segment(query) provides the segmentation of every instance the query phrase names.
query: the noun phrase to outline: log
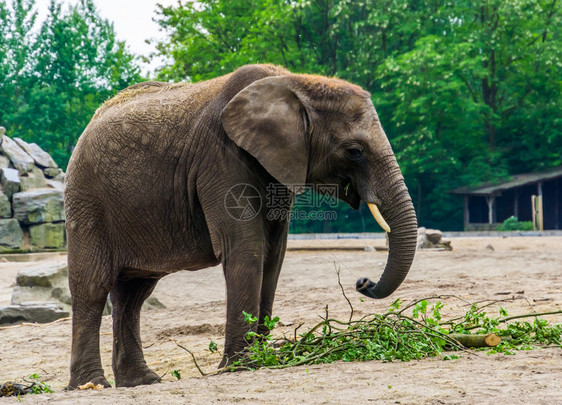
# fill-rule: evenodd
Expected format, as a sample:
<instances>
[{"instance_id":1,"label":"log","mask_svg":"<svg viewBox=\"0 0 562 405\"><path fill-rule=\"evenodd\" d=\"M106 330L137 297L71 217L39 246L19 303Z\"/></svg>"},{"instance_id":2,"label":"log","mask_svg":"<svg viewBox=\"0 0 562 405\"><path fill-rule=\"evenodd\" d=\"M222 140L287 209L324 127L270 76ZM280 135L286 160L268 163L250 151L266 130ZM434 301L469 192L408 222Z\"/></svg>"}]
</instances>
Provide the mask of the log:
<instances>
[{"instance_id":1,"label":"log","mask_svg":"<svg viewBox=\"0 0 562 405\"><path fill-rule=\"evenodd\" d=\"M450 334L449 337L456 340L460 343L465 347L493 347L498 345L502 341L501 337L493 333L485 335L481 334Z\"/></svg>"}]
</instances>

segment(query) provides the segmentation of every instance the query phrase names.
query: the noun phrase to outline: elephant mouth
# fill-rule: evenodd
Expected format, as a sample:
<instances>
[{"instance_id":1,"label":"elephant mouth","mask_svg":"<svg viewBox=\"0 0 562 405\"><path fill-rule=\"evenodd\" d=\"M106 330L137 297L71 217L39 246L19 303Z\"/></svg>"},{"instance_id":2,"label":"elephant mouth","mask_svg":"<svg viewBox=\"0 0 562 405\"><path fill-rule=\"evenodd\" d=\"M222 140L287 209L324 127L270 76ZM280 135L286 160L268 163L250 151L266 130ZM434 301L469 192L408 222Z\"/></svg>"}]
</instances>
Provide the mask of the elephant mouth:
<instances>
[{"instance_id":1,"label":"elephant mouth","mask_svg":"<svg viewBox=\"0 0 562 405\"><path fill-rule=\"evenodd\" d=\"M339 190L339 198L343 201L349 204L353 209L357 210L360 206L361 198L359 194L353 185L351 181L347 182L344 182L345 186Z\"/></svg>"}]
</instances>

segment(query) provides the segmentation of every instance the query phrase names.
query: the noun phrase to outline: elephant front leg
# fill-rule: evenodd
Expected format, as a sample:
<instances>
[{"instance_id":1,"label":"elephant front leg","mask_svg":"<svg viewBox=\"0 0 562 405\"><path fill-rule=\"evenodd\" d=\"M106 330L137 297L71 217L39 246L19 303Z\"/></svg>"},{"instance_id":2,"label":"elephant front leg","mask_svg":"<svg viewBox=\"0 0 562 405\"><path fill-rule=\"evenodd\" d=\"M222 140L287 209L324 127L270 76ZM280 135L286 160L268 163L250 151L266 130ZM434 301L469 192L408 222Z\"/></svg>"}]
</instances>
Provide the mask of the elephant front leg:
<instances>
[{"instance_id":1,"label":"elephant front leg","mask_svg":"<svg viewBox=\"0 0 562 405\"><path fill-rule=\"evenodd\" d=\"M227 294L227 312L224 355L219 367L220 368L230 365L242 356L242 352L250 342L247 338L248 332L257 330L257 322L250 324L244 320L244 311L259 318L260 295L261 291L263 267L263 254L253 252L238 252L226 258L223 264L226 282Z\"/></svg>"}]
</instances>

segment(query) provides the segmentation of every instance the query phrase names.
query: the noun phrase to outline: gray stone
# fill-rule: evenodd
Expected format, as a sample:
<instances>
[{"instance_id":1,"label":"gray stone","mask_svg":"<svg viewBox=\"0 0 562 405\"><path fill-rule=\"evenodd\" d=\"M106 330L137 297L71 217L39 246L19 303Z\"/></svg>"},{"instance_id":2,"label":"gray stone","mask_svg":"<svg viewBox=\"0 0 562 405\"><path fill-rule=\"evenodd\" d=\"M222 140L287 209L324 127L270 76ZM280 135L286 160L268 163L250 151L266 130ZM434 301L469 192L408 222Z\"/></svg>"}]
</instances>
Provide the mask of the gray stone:
<instances>
[{"instance_id":1,"label":"gray stone","mask_svg":"<svg viewBox=\"0 0 562 405\"><path fill-rule=\"evenodd\" d=\"M4 193L0 191L0 218L11 218L12 214L11 206L10 202L8 198Z\"/></svg>"},{"instance_id":2,"label":"gray stone","mask_svg":"<svg viewBox=\"0 0 562 405\"><path fill-rule=\"evenodd\" d=\"M37 225L29 227L31 244L36 247L43 249L44 248L61 248L65 246L65 227L64 223L46 223L44 224Z\"/></svg>"},{"instance_id":3,"label":"gray stone","mask_svg":"<svg viewBox=\"0 0 562 405\"><path fill-rule=\"evenodd\" d=\"M58 168L56 168L48 167L43 170L44 174L47 178L53 178L62 173L62 169Z\"/></svg>"},{"instance_id":4,"label":"gray stone","mask_svg":"<svg viewBox=\"0 0 562 405\"><path fill-rule=\"evenodd\" d=\"M45 265L37 265L21 270L16 277L16 285L13 291L11 303L13 306L30 307L49 307L54 306L67 313L71 313L71 298L68 283L68 268L65 262Z\"/></svg>"},{"instance_id":5,"label":"gray stone","mask_svg":"<svg viewBox=\"0 0 562 405\"><path fill-rule=\"evenodd\" d=\"M427 229L425 233L429 242L436 245L440 243L441 241L442 236L442 232L439 230L431 229Z\"/></svg>"},{"instance_id":6,"label":"gray stone","mask_svg":"<svg viewBox=\"0 0 562 405\"><path fill-rule=\"evenodd\" d=\"M427 238L426 232L426 228L422 227L420 227L419 229L418 227L417 245L417 249L426 249L431 247L431 245Z\"/></svg>"},{"instance_id":7,"label":"gray stone","mask_svg":"<svg viewBox=\"0 0 562 405\"><path fill-rule=\"evenodd\" d=\"M0 146L0 150L6 155L7 155L14 166L21 175L31 170L35 165L34 159L30 156L13 140L6 136L2 136L2 142Z\"/></svg>"},{"instance_id":8,"label":"gray stone","mask_svg":"<svg viewBox=\"0 0 562 405\"><path fill-rule=\"evenodd\" d=\"M21 187L21 182L17 170L10 168L0 168L0 177L5 195L11 200L13 195L14 194L20 191Z\"/></svg>"},{"instance_id":9,"label":"gray stone","mask_svg":"<svg viewBox=\"0 0 562 405\"><path fill-rule=\"evenodd\" d=\"M10 166L10 162L9 158L3 155L0 155L0 168L7 168Z\"/></svg>"},{"instance_id":10,"label":"gray stone","mask_svg":"<svg viewBox=\"0 0 562 405\"><path fill-rule=\"evenodd\" d=\"M6 325L9 324L16 324L24 322L45 323L53 322L58 319L68 317L70 316L70 312L62 308L56 304L44 304L40 305L10 306L0 308L0 324Z\"/></svg>"},{"instance_id":11,"label":"gray stone","mask_svg":"<svg viewBox=\"0 0 562 405\"><path fill-rule=\"evenodd\" d=\"M46 180L42 170L35 166L34 166L31 171L24 174L20 176L21 186L21 191L27 191L32 189L43 188L47 187Z\"/></svg>"},{"instance_id":12,"label":"gray stone","mask_svg":"<svg viewBox=\"0 0 562 405\"><path fill-rule=\"evenodd\" d=\"M150 296L150 297L146 299L142 306L142 310L144 311L148 311L152 310L163 309L167 307L156 298L157 297ZM104 310L103 315L110 315L112 312L112 306L111 301L109 295Z\"/></svg>"},{"instance_id":13,"label":"gray stone","mask_svg":"<svg viewBox=\"0 0 562 405\"><path fill-rule=\"evenodd\" d=\"M47 168L57 168L58 166L49 154L40 148L37 144L33 143L30 144L26 142L19 138L14 138L14 141L34 160L36 164L42 167Z\"/></svg>"},{"instance_id":14,"label":"gray stone","mask_svg":"<svg viewBox=\"0 0 562 405\"><path fill-rule=\"evenodd\" d=\"M148 310L163 309L167 307L159 301L156 297L150 296L151 297L147 298L143 304L142 309L144 310Z\"/></svg>"},{"instance_id":15,"label":"gray stone","mask_svg":"<svg viewBox=\"0 0 562 405\"><path fill-rule=\"evenodd\" d=\"M0 247L8 249L21 249L23 245L23 239L24 237L23 232L17 220L12 218L13 219L0 219Z\"/></svg>"},{"instance_id":16,"label":"gray stone","mask_svg":"<svg viewBox=\"0 0 562 405\"><path fill-rule=\"evenodd\" d=\"M38 265L26 268L18 272L16 279L16 285L22 287L55 287L62 284L66 286L68 277L68 267L66 263L59 263L51 264L53 263L46 265Z\"/></svg>"},{"instance_id":17,"label":"gray stone","mask_svg":"<svg viewBox=\"0 0 562 405\"><path fill-rule=\"evenodd\" d=\"M53 178L53 180L63 183L64 183L65 179L65 173L61 171L60 173Z\"/></svg>"},{"instance_id":18,"label":"gray stone","mask_svg":"<svg viewBox=\"0 0 562 405\"><path fill-rule=\"evenodd\" d=\"M13 202L14 216L22 223L27 225L40 223L64 221L65 217L63 198L63 192L53 189L37 189L13 194Z\"/></svg>"},{"instance_id":19,"label":"gray stone","mask_svg":"<svg viewBox=\"0 0 562 405\"><path fill-rule=\"evenodd\" d=\"M46 182L47 186L54 189L64 192L65 188L65 184L61 182L53 180L54 179L47 179Z\"/></svg>"},{"instance_id":20,"label":"gray stone","mask_svg":"<svg viewBox=\"0 0 562 405\"><path fill-rule=\"evenodd\" d=\"M367 252L374 252L377 250L372 246L367 245L367 246L364 247L364 251Z\"/></svg>"}]
</instances>

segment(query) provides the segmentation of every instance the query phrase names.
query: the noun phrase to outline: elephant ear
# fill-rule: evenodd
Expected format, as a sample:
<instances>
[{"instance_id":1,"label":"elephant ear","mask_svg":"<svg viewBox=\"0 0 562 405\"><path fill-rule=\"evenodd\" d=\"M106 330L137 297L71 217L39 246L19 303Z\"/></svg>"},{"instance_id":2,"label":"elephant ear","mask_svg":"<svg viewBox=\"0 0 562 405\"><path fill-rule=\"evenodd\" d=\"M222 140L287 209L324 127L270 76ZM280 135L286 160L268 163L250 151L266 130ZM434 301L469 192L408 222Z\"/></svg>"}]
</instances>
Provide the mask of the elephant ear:
<instances>
[{"instance_id":1,"label":"elephant ear","mask_svg":"<svg viewBox=\"0 0 562 405\"><path fill-rule=\"evenodd\" d=\"M289 76L273 76L256 81L239 92L226 106L221 115L222 124L228 136L239 146L244 149L257 159L260 163L275 179L297 193L303 187L294 187L304 184L306 180L309 153L306 137L308 119L305 107L295 92L291 90Z\"/></svg>"}]
</instances>

